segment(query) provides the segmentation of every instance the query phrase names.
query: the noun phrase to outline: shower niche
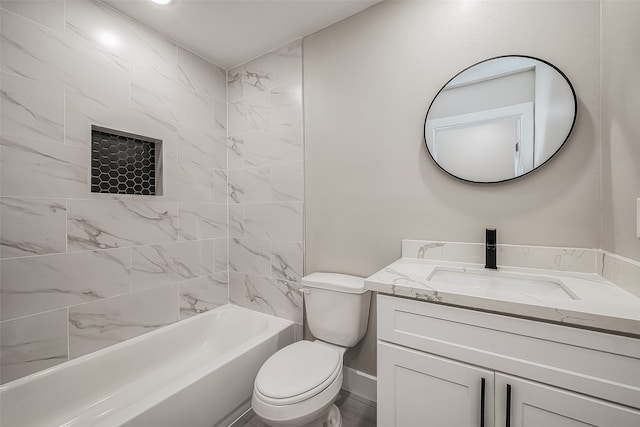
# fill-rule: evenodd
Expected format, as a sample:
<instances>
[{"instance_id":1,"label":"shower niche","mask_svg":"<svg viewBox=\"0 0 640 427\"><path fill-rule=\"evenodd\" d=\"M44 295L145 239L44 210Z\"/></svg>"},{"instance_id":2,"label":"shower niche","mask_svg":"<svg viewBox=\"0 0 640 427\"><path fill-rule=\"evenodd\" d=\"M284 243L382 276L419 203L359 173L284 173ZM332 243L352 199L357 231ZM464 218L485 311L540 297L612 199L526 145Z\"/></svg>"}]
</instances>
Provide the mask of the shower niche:
<instances>
[{"instance_id":1,"label":"shower niche","mask_svg":"<svg viewBox=\"0 0 640 427\"><path fill-rule=\"evenodd\" d=\"M157 196L162 194L162 141L157 139L93 125L91 129L91 193L100 193Z\"/></svg>"}]
</instances>

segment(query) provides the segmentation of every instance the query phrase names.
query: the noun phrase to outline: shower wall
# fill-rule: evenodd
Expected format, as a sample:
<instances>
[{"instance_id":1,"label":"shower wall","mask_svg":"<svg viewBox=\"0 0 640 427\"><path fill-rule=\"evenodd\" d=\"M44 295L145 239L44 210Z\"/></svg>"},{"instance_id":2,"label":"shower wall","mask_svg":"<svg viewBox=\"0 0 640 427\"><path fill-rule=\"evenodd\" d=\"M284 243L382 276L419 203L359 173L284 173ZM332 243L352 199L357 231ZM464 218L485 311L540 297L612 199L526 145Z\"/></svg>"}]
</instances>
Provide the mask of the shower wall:
<instances>
[{"instance_id":1,"label":"shower wall","mask_svg":"<svg viewBox=\"0 0 640 427\"><path fill-rule=\"evenodd\" d=\"M231 302L297 322L298 337L302 336L302 309L301 278L303 274L303 133L302 92L302 42L298 40L228 71L228 106L229 256L229 288Z\"/></svg>"},{"instance_id":2,"label":"shower wall","mask_svg":"<svg viewBox=\"0 0 640 427\"><path fill-rule=\"evenodd\" d=\"M88 1L1 1L1 75L0 270L0 380L4 383L183 319L228 301L227 246L226 72L102 4ZM162 140L162 194L154 197L90 193L91 124Z\"/></svg>"}]
</instances>

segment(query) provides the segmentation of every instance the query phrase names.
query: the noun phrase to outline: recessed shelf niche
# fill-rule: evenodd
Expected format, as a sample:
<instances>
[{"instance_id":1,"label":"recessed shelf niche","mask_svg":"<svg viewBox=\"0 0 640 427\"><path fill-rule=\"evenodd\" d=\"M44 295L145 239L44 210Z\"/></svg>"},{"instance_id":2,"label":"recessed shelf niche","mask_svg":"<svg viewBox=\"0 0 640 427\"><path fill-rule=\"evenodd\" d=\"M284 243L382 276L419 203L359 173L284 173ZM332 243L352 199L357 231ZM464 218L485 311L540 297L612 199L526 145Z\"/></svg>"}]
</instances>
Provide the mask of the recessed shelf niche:
<instances>
[{"instance_id":1,"label":"recessed shelf niche","mask_svg":"<svg viewBox=\"0 0 640 427\"><path fill-rule=\"evenodd\" d=\"M162 141L156 139L93 125L91 141L91 193L98 193L141 195L161 195L162 174L161 163Z\"/></svg>"}]
</instances>

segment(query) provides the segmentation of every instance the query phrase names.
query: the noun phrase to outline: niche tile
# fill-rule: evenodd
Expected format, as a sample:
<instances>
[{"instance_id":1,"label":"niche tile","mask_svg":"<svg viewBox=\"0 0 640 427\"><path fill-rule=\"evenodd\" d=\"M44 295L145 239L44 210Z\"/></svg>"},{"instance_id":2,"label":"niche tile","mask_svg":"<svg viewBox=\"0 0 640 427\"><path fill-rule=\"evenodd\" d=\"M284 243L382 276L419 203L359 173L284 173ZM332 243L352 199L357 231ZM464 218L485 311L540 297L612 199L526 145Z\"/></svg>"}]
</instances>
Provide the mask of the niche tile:
<instances>
[{"instance_id":1,"label":"niche tile","mask_svg":"<svg viewBox=\"0 0 640 427\"><path fill-rule=\"evenodd\" d=\"M91 192L97 193L140 195L156 195L159 185L159 163L161 148L161 141L154 139L135 135L96 126L92 126L91 171Z\"/></svg>"}]
</instances>

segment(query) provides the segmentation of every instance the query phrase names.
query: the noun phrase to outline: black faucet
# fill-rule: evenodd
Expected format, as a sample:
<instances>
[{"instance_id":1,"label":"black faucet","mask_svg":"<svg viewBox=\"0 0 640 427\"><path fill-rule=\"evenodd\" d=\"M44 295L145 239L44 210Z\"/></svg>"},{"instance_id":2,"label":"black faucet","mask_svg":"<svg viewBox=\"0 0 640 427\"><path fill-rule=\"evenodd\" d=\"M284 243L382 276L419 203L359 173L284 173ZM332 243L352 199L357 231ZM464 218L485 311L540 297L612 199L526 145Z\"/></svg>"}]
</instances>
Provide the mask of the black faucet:
<instances>
[{"instance_id":1,"label":"black faucet","mask_svg":"<svg viewBox=\"0 0 640 427\"><path fill-rule=\"evenodd\" d=\"M497 244L496 229L486 229L485 250L485 268L492 269L497 269L496 257L497 249Z\"/></svg>"}]
</instances>

